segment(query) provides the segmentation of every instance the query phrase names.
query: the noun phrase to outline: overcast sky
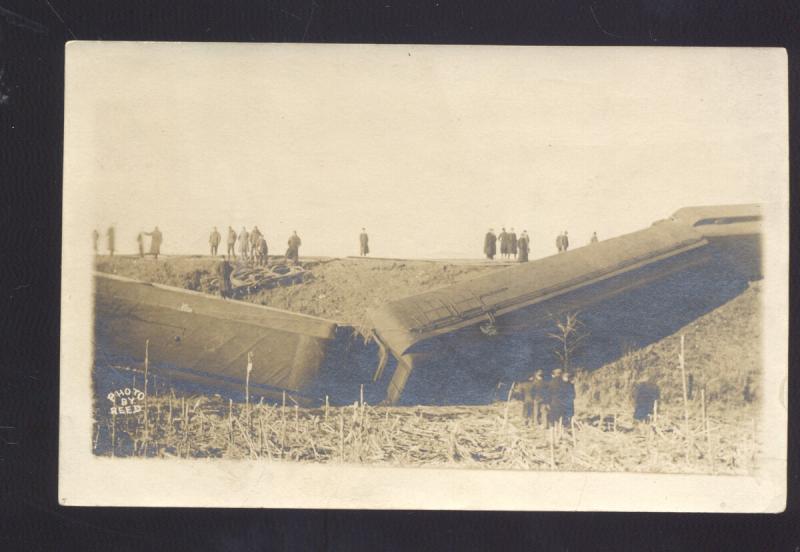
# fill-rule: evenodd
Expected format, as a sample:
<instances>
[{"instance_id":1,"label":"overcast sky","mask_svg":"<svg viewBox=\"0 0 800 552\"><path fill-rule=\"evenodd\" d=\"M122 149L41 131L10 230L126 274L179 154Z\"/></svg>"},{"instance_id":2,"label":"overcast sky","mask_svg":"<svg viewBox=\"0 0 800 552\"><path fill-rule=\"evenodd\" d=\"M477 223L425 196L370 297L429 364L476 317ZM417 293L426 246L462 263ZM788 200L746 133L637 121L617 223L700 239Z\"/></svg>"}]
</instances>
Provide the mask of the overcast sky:
<instances>
[{"instance_id":1,"label":"overcast sky","mask_svg":"<svg viewBox=\"0 0 800 552\"><path fill-rule=\"evenodd\" d=\"M776 201L788 183L786 62L783 52L757 49L468 47L81 43L68 47L65 185L81 191L80 223L85 226L88 245L91 229L116 225L118 251L134 252L136 233L158 225L164 234L163 253L206 253L209 230L260 226L274 253L282 253L292 229L303 237L302 255L357 255L359 233L366 226L374 256L411 257L481 257L483 235L489 227L527 229L532 238L532 257L553 254L555 234L568 229L573 245L583 245L595 230L601 239L640 229L686 205Z\"/></svg>"}]
</instances>

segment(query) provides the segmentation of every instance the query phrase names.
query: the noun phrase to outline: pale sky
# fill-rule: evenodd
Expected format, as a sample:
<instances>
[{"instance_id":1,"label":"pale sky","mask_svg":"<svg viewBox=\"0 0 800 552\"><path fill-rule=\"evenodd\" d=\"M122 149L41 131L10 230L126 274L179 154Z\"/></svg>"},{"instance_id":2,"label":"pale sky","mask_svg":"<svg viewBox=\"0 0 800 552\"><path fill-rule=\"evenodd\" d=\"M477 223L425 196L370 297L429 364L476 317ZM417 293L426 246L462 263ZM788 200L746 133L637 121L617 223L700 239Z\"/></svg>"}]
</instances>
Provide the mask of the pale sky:
<instances>
[{"instance_id":1,"label":"pale sky","mask_svg":"<svg viewBox=\"0 0 800 552\"><path fill-rule=\"evenodd\" d=\"M788 184L786 59L783 51L762 49L594 48L424 46L77 43L67 50L67 131L65 137L65 184L82 190L81 218L89 248L91 229L116 224L118 251L135 252L137 232L159 226L164 235L163 254L206 253L209 230L259 226L275 254L284 253L288 236L295 228L303 239L302 255L357 255L360 228L367 227L373 256L479 258L487 228L527 229L532 238L532 258L553 254L555 235L568 229L573 247L587 243L593 230L603 239L643 228L686 205L780 201Z\"/></svg>"}]
</instances>

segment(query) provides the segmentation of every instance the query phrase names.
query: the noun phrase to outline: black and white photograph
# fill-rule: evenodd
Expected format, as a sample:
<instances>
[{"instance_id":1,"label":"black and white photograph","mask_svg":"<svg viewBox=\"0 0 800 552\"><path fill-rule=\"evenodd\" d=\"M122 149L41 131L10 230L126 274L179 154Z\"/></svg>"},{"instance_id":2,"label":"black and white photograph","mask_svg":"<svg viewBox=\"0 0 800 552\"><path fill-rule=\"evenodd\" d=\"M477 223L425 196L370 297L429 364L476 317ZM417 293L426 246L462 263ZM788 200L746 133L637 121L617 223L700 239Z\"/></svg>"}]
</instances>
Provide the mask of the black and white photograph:
<instances>
[{"instance_id":1,"label":"black and white photograph","mask_svg":"<svg viewBox=\"0 0 800 552\"><path fill-rule=\"evenodd\" d=\"M560 47L79 42L66 45L61 344L60 502L65 505L133 505L769 512L784 509L786 474L789 210L787 58L784 50L769 48Z\"/></svg>"}]
</instances>

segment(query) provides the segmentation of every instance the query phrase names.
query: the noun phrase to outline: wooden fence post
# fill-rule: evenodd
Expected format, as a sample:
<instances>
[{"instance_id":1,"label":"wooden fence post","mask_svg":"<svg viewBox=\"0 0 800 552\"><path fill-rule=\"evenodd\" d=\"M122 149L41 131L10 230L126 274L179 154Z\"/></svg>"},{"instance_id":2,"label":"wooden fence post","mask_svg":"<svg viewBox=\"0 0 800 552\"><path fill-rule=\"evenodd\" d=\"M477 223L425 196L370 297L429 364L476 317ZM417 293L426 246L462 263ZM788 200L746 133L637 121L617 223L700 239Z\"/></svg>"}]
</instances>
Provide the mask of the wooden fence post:
<instances>
[{"instance_id":1,"label":"wooden fence post","mask_svg":"<svg viewBox=\"0 0 800 552\"><path fill-rule=\"evenodd\" d=\"M689 432L689 415L688 408L687 385L685 366L684 343L684 335L682 334L680 338L680 347L679 360L681 372L683 391L684 417L684 428L685 452L686 462L689 462L690 449Z\"/></svg>"}]
</instances>

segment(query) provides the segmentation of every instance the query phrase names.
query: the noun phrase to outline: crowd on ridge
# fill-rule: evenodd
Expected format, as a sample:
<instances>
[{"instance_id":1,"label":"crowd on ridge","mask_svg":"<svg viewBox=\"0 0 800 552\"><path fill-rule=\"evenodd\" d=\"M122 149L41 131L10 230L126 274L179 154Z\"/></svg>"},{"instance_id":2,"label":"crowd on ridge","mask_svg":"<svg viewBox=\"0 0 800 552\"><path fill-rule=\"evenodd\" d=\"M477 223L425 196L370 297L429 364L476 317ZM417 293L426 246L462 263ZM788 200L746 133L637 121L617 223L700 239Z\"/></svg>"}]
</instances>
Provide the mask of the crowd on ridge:
<instances>
[{"instance_id":1,"label":"crowd on ridge","mask_svg":"<svg viewBox=\"0 0 800 552\"><path fill-rule=\"evenodd\" d=\"M267 266L269 249L265 236L256 225L249 231L244 227L237 233L232 226L228 227L225 243L227 247L224 257L228 260L253 263L257 266ZM520 262L528 262L531 240L526 229L518 236L512 227L509 232L503 227L498 235L491 228L485 235L483 252L487 259L493 260L497 254L497 242L499 242L500 258L504 260L514 259ZM163 235L157 225L152 232L141 232L137 234L138 253L140 258L151 255L158 259L163 241ZM285 254L286 260L295 264L299 263L299 251L302 241L295 230L287 241L288 247ZM211 257L219 256L219 247L222 242L222 235L215 226L208 237ZM359 236L359 256L369 256L369 236L363 227ZM556 248L559 253L566 252L570 246L568 232L565 230L556 237ZM113 225L106 230L107 252L112 257L115 252L115 229ZM95 254L98 254L100 233L94 229L93 234L93 246ZM145 251L144 236L150 236L151 240L147 253ZM594 231L589 242L593 244L598 242L598 235Z\"/></svg>"},{"instance_id":2,"label":"crowd on ridge","mask_svg":"<svg viewBox=\"0 0 800 552\"><path fill-rule=\"evenodd\" d=\"M497 242L500 241L500 255L502 260L511 260L512 258L520 262L527 262L529 259L530 245L530 237L527 230L523 230L522 234L518 237L513 227L507 232L504 227L499 234L495 234L494 229L490 228L486 234L484 240L484 254L488 260L493 260L497 253ZM565 230L556 237L556 246L558 253L566 252L570 247L568 232ZM593 232L590 241L591 244L598 243L598 238L596 232Z\"/></svg>"}]
</instances>

